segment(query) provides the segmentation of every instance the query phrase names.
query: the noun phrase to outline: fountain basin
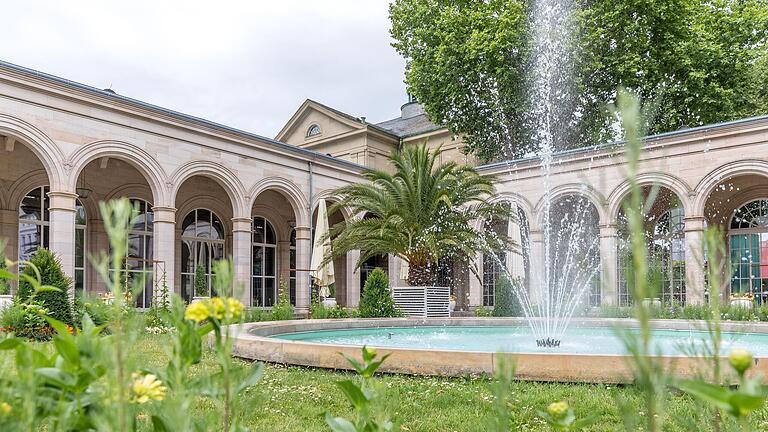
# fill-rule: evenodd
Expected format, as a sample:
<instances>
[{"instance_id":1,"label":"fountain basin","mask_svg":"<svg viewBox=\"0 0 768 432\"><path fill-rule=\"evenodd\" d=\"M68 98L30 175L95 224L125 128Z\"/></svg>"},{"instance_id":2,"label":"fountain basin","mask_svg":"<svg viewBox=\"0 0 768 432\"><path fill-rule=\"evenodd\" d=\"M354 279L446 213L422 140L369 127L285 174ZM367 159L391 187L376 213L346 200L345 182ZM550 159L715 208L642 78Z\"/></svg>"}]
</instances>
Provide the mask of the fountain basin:
<instances>
[{"instance_id":1,"label":"fountain basin","mask_svg":"<svg viewBox=\"0 0 768 432\"><path fill-rule=\"evenodd\" d=\"M573 321L560 346L555 348L539 347L524 320L516 318L477 318L417 319L398 318L392 319L304 320L242 324L238 329L234 350L236 356L255 360L334 369L350 369L340 352L357 358L362 344L377 347L381 354L391 354L381 370L385 372L410 374L455 376L484 373L492 374L504 357L511 357L516 364L516 375L521 379L544 381L622 383L631 382L632 376L622 344L616 335L615 328L620 326L632 332L636 323L629 319L582 319ZM655 342L663 354L662 360L680 376L693 376L707 366L701 359L688 357L682 354L705 336L703 322L676 320L652 321ZM760 323L723 323L724 356L732 347L744 347L755 353L756 365L751 372L768 375L768 325Z\"/></svg>"}]
</instances>

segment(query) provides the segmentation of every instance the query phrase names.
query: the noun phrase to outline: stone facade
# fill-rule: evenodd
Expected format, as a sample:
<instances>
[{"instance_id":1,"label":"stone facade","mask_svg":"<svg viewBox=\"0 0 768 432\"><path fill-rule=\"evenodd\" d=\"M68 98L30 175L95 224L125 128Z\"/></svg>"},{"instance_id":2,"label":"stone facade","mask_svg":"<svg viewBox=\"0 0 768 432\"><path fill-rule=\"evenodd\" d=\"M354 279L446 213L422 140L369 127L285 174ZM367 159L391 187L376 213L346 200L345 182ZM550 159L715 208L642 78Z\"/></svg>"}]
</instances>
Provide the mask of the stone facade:
<instances>
[{"instance_id":1,"label":"stone facade","mask_svg":"<svg viewBox=\"0 0 768 432\"><path fill-rule=\"evenodd\" d=\"M307 312L310 299L308 269L311 250L311 231L318 199L333 201L332 189L359 180L364 167L389 169L386 158L393 149L420 142L443 149L444 159L476 164L462 152L462 139L431 123L418 105L411 101L402 107L402 116L376 125L308 99L273 140L10 64L0 62L0 237L7 239L5 255L13 261L42 245L57 253L67 274L88 292L102 292L104 287L86 256L109 248L97 202L125 196L144 206L145 220L132 228L130 268L150 276L145 301L163 278L174 291L191 297L198 265L209 273L210 259L232 256L242 297L249 306L270 306L280 278L290 285L298 311ZM639 167L639 182L646 188L654 185L667 202L649 209L649 220L680 220L660 243L669 253L669 299L698 303L705 299L702 242L705 226L719 224L726 227L724 240L730 256L753 256L738 275L726 274L724 278L754 289L760 297L768 294L768 258L768 118L756 118L648 137ZM600 282L589 301L606 304L625 303L620 270L620 217L622 204L629 190L623 149L619 144L557 154L551 176L552 202L578 196L595 214L594 235L599 241ZM526 278L531 294L542 291L544 192L539 160L528 159L480 166L481 173L498 177L498 199L516 203L524 234L516 247L526 259L507 258L514 273ZM477 256L476 267L481 279L454 267L453 286L462 309L493 305L496 270L486 257ZM335 260L337 299L342 305L356 306L365 269L356 269L358 250ZM401 284L402 264L398 259L383 257L371 265L388 267L392 284ZM331 224L356 216L343 211L331 217Z\"/></svg>"}]
</instances>

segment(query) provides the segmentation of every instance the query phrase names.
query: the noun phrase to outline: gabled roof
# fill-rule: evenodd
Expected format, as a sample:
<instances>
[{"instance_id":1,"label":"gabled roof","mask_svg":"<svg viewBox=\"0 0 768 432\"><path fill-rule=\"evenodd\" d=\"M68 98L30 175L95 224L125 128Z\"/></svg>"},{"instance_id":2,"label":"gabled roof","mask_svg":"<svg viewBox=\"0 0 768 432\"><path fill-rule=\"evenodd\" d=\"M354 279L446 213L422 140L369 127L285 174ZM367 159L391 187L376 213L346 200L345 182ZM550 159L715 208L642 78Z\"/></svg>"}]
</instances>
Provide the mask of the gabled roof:
<instances>
[{"instance_id":1,"label":"gabled roof","mask_svg":"<svg viewBox=\"0 0 768 432\"><path fill-rule=\"evenodd\" d=\"M121 103L127 106L144 110L159 116L165 116L179 121L198 125L216 131L232 134L253 143L258 143L265 146L288 151L294 155L303 159L314 160L323 160L333 164L346 166L358 171L365 168L358 164L329 156L325 154L291 145L280 141L204 119L165 108L115 93L111 90L105 90L11 63L0 60L0 71L4 70L17 75L39 80L49 85L61 86L70 90L79 91L94 97Z\"/></svg>"},{"instance_id":2,"label":"gabled roof","mask_svg":"<svg viewBox=\"0 0 768 432\"><path fill-rule=\"evenodd\" d=\"M380 125L366 122L363 118L359 118L311 99L306 99L296 111L276 136L275 139L281 141L285 139L293 129L312 109L323 113L356 129L370 128L393 138L400 138L400 135L391 130Z\"/></svg>"},{"instance_id":3,"label":"gabled roof","mask_svg":"<svg viewBox=\"0 0 768 432\"><path fill-rule=\"evenodd\" d=\"M399 117L376 124L376 126L387 130L399 137L403 138L445 128L430 121L426 113L410 117L405 118Z\"/></svg>"}]
</instances>

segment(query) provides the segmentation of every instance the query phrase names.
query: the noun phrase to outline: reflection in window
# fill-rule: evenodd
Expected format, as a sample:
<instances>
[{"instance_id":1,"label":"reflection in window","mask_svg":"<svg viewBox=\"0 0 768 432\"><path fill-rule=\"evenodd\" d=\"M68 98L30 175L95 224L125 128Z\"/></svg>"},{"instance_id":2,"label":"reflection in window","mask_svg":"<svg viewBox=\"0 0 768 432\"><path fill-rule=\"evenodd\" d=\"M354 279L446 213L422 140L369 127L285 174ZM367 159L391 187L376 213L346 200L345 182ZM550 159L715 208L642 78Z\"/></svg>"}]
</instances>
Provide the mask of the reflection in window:
<instances>
[{"instance_id":1,"label":"reflection in window","mask_svg":"<svg viewBox=\"0 0 768 432\"><path fill-rule=\"evenodd\" d=\"M758 199L750 202L737 209L730 223L729 238L729 252L731 268L731 292L743 294L752 293L758 302L762 303L768 300L768 199Z\"/></svg>"},{"instance_id":2,"label":"reflection in window","mask_svg":"<svg viewBox=\"0 0 768 432\"><path fill-rule=\"evenodd\" d=\"M292 305L296 306L296 287L297 283L296 274L297 253L296 244L296 232L295 228L292 228L290 236L290 248L289 263L290 269L289 278L289 282L290 300Z\"/></svg>"},{"instance_id":3,"label":"reflection in window","mask_svg":"<svg viewBox=\"0 0 768 432\"><path fill-rule=\"evenodd\" d=\"M212 212L206 209L197 209L190 212L184 219L182 225L181 248L181 256L182 296L188 303L194 296L211 296L216 294L213 289L213 262L225 258L225 239L224 226L220 218ZM205 292L195 293L197 268L201 267L205 285Z\"/></svg>"},{"instance_id":4,"label":"reflection in window","mask_svg":"<svg viewBox=\"0 0 768 432\"><path fill-rule=\"evenodd\" d=\"M277 287L277 244L275 232L269 221L262 217L258 216L253 218L252 233L252 305L258 307L270 307L275 303Z\"/></svg>"},{"instance_id":5,"label":"reflection in window","mask_svg":"<svg viewBox=\"0 0 768 432\"><path fill-rule=\"evenodd\" d=\"M502 274L502 263L507 266L507 252L503 250L495 255L489 254L485 254L483 258L483 271L482 275L483 293L483 306L492 308L495 304L495 294L497 282ZM527 219L522 209L517 207L518 222L520 229L520 235L522 244L520 245L523 261L525 280L523 282L527 288L529 266L530 245L529 242L529 229ZM499 236L508 236L509 220L497 220L491 221L486 221L485 230L491 230Z\"/></svg>"},{"instance_id":6,"label":"reflection in window","mask_svg":"<svg viewBox=\"0 0 768 432\"><path fill-rule=\"evenodd\" d=\"M320 125L314 124L308 128L306 136L307 138L320 135L321 134L321 130L319 126Z\"/></svg>"},{"instance_id":7,"label":"reflection in window","mask_svg":"<svg viewBox=\"0 0 768 432\"><path fill-rule=\"evenodd\" d=\"M129 224L126 255L123 264L123 275L126 286L132 289L138 284L140 288L139 292L135 293L136 307L141 308L150 308L153 294L153 219L152 204L142 199L133 198L129 200L135 212ZM118 269L111 268L113 272Z\"/></svg>"},{"instance_id":8,"label":"reflection in window","mask_svg":"<svg viewBox=\"0 0 768 432\"><path fill-rule=\"evenodd\" d=\"M48 248L50 241L49 227L50 223L50 199L47 194L51 191L48 186L42 186L34 189L25 195L20 204L19 209L19 260L28 261L40 247ZM85 286L85 270L86 230L86 214L85 209L80 200L76 200L75 206L75 247L74 251L75 265L74 285L76 293L81 293Z\"/></svg>"}]
</instances>

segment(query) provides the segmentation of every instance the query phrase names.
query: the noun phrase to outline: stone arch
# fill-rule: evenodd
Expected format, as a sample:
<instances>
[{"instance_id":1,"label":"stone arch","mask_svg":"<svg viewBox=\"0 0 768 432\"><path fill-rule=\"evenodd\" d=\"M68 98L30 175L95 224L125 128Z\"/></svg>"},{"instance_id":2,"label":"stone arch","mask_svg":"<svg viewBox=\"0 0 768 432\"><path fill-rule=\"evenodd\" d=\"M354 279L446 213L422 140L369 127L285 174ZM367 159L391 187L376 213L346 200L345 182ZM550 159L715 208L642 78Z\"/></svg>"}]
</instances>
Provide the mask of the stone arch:
<instances>
[{"instance_id":1,"label":"stone arch","mask_svg":"<svg viewBox=\"0 0 768 432\"><path fill-rule=\"evenodd\" d=\"M135 145L125 142L109 140L102 140L89 143L81 147L72 154L67 163L71 168L72 173L67 180L67 191L74 191L78 180L81 173L88 163L102 157L107 157L119 159L128 162L144 176L152 191L154 205L166 205L168 198L165 187L167 175L158 162L148 153Z\"/></svg>"},{"instance_id":2,"label":"stone arch","mask_svg":"<svg viewBox=\"0 0 768 432\"><path fill-rule=\"evenodd\" d=\"M223 165L210 161L193 161L179 167L170 177L169 182L171 185L171 202L175 203L177 196L179 190L186 180L194 176L201 176L210 178L217 182L224 190L227 194L232 204L233 217L243 217L249 214L244 205L245 199L245 189L242 183L237 176L229 169Z\"/></svg>"},{"instance_id":3,"label":"stone arch","mask_svg":"<svg viewBox=\"0 0 768 432\"><path fill-rule=\"evenodd\" d=\"M324 199L327 201L331 201L338 202L341 198L336 194L334 189L327 189L314 195L312 205L313 214L319 202L319 200ZM355 216L350 208L344 206L339 209L343 216L345 220L351 220L355 218Z\"/></svg>"},{"instance_id":4,"label":"stone arch","mask_svg":"<svg viewBox=\"0 0 768 432\"><path fill-rule=\"evenodd\" d=\"M154 207L160 206L155 203L151 188L147 189L147 185L139 183L126 183L112 190L104 196L104 201L107 201L123 197L138 198L147 201Z\"/></svg>"},{"instance_id":5,"label":"stone arch","mask_svg":"<svg viewBox=\"0 0 768 432\"><path fill-rule=\"evenodd\" d=\"M233 231L233 226L232 218L228 218L227 209L230 205L226 201L210 195L200 195L191 200L186 201L176 209L175 215L176 221L176 226L181 229L185 217L191 212L197 209L204 209L210 211L220 218L225 228L225 236L230 237ZM233 211L230 208L229 212Z\"/></svg>"},{"instance_id":6,"label":"stone arch","mask_svg":"<svg viewBox=\"0 0 768 432\"><path fill-rule=\"evenodd\" d=\"M706 175L697 185L695 189L695 196L692 207L695 215L704 215L706 204L710 195L719 184L727 179L745 175L756 175L768 178L768 162L754 159L750 159L727 163L715 169Z\"/></svg>"},{"instance_id":7,"label":"stone arch","mask_svg":"<svg viewBox=\"0 0 768 432\"><path fill-rule=\"evenodd\" d=\"M52 188L59 189L63 186L63 181L67 174L61 171L66 166L64 153L53 140L46 134L35 126L20 119L4 114L0 114L0 135L10 136L17 139L38 157L47 174L49 183Z\"/></svg>"},{"instance_id":8,"label":"stone arch","mask_svg":"<svg viewBox=\"0 0 768 432\"><path fill-rule=\"evenodd\" d=\"M558 186L552 189L549 195L550 202L553 203L562 198L573 195L584 197L596 208L599 219L598 223L601 225L605 224L610 220L604 205L606 201L602 194L590 186L583 184L572 183ZM544 214L543 210L545 197L542 197L535 206L529 220L531 231L540 230L544 222Z\"/></svg>"},{"instance_id":9,"label":"stone arch","mask_svg":"<svg viewBox=\"0 0 768 432\"><path fill-rule=\"evenodd\" d=\"M18 179L10 185L8 196L8 204L10 209L18 209L19 206L25 194L34 188L46 185L50 186L49 181L49 177L45 171L36 171Z\"/></svg>"},{"instance_id":10,"label":"stone arch","mask_svg":"<svg viewBox=\"0 0 768 432\"><path fill-rule=\"evenodd\" d=\"M291 181L280 177L267 177L255 184L250 190L248 194L248 215L258 196L262 193L268 190L275 190L285 197L290 204L296 217L296 227L309 227L308 201L298 186Z\"/></svg>"},{"instance_id":11,"label":"stone arch","mask_svg":"<svg viewBox=\"0 0 768 432\"><path fill-rule=\"evenodd\" d=\"M637 183L640 187L657 185L668 189L676 195L682 204L685 215L693 214L692 204L690 200L693 191L687 183L678 177L662 172L650 172L639 174L636 179ZM608 198L608 222L615 225L623 203L630 191L632 185L629 180L625 180L611 192Z\"/></svg>"}]
</instances>

